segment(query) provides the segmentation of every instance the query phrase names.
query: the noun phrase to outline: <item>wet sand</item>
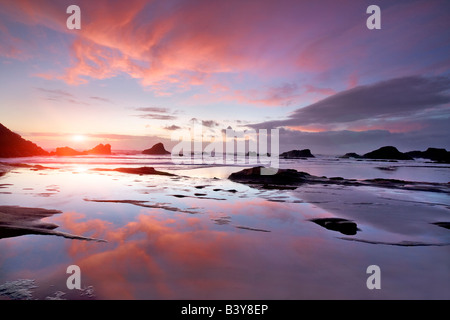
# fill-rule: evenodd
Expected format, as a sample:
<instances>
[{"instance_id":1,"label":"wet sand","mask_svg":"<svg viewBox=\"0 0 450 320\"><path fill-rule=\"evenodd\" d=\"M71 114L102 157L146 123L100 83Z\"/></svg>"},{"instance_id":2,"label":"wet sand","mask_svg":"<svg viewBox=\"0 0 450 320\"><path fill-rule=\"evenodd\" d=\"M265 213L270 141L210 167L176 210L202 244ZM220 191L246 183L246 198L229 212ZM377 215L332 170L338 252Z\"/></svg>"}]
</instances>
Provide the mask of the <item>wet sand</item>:
<instances>
[{"instance_id":1,"label":"wet sand","mask_svg":"<svg viewBox=\"0 0 450 320\"><path fill-rule=\"evenodd\" d=\"M58 225L42 221L41 219L49 217L56 214L60 214L63 212L56 210L51 210L40 208L32 208L16 206L0 206L0 239L4 238L21 236L29 234L40 235L50 235L59 236L71 239L94 241L104 242L105 240L98 239L80 236L58 231L53 229L58 228Z\"/></svg>"}]
</instances>

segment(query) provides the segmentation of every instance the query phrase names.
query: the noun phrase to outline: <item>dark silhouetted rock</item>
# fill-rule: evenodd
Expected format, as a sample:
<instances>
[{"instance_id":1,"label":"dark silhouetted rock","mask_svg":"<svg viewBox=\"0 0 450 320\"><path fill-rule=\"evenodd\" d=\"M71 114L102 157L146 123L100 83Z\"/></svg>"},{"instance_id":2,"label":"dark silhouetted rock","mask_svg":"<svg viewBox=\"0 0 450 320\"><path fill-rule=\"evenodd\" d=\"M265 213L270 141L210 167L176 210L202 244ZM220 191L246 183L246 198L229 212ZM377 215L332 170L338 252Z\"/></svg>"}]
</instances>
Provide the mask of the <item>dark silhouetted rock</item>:
<instances>
[{"instance_id":1,"label":"dark silhouetted rock","mask_svg":"<svg viewBox=\"0 0 450 320\"><path fill-rule=\"evenodd\" d=\"M13 132L1 124L0 125L0 158L22 157L37 156L43 156L50 154L32 142L24 139L19 135Z\"/></svg>"},{"instance_id":2,"label":"dark silhouetted rock","mask_svg":"<svg viewBox=\"0 0 450 320\"><path fill-rule=\"evenodd\" d=\"M301 150L293 150L280 154L280 158L290 159L301 158L314 158L314 155L312 155L310 149L305 149Z\"/></svg>"},{"instance_id":3,"label":"dark silhouetted rock","mask_svg":"<svg viewBox=\"0 0 450 320\"><path fill-rule=\"evenodd\" d=\"M174 174L162 171L158 171L156 170L152 167L139 167L135 168L133 167L127 168L123 167L125 168L106 169L108 168L95 168L91 170L98 171L114 171L118 172L131 174L146 175L156 175L173 176L177 176Z\"/></svg>"},{"instance_id":4,"label":"dark silhouetted rock","mask_svg":"<svg viewBox=\"0 0 450 320\"><path fill-rule=\"evenodd\" d=\"M144 150L142 153L144 154L153 155L161 155L170 154L170 152L166 150L165 151L164 145L161 143L156 143L152 148Z\"/></svg>"},{"instance_id":5,"label":"dark silhouetted rock","mask_svg":"<svg viewBox=\"0 0 450 320\"><path fill-rule=\"evenodd\" d=\"M416 151L412 151L406 152L404 153L413 158L423 158L423 153L424 152L420 151L414 150Z\"/></svg>"},{"instance_id":6,"label":"dark silhouetted rock","mask_svg":"<svg viewBox=\"0 0 450 320\"><path fill-rule=\"evenodd\" d=\"M385 146L371 152L364 154L363 158L374 159L396 160L412 160L413 158L406 154L399 151L395 147L391 146Z\"/></svg>"},{"instance_id":7,"label":"dark silhouetted rock","mask_svg":"<svg viewBox=\"0 0 450 320\"><path fill-rule=\"evenodd\" d=\"M263 167L252 167L254 168L244 169L238 172L232 173L229 177L230 180L237 182L253 184L264 184L281 185L285 185L300 184L307 181L314 177L304 172L299 172L294 169L278 169L275 174L267 175L260 174Z\"/></svg>"},{"instance_id":8,"label":"dark silhouetted rock","mask_svg":"<svg viewBox=\"0 0 450 320\"><path fill-rule=\"evenodd\" d=\"M425 151L412 151L405 153L408 155L413 158L418 158L429 159L433 161L446 163L450 163L450 152L443 148L429 148Z\"/></svg>"},{"instance_id":9,"label":"dark silhouetted rock","mask_svg":"<svg viewBox=\"0 0 450 320\"><path fill-rule=\"evenodd\" d=\"M106 145L100 144L98 145L92 149L87 151L87 154L96 155L111 155L111 145L109 144L104 144Z\"/></svg>"},{"instance_id":10,"label":"dark silhouetted rock","mask_svg":"<svg viewBox=\"0 0 450 320\"><path fill-rule=\"evenodd\" d=\"M340 157L341 158L352 158L359 159L363 158L362 156L356 153L346 153L346 154Z\"/></svg>"},{"instance_id":11,"label":"dark silhouetted rock","mask_svg":"<svg viewBox=\"0 0 450 320\"><path fill-rule=\"evenodd\" d=\"M58 228L58 225L40 220L63 212L56 210L51 210L40 208L34 208L15 206L6 206L2 205L0 208L0 239L5 238L14 237L31 234L38 235L53 235L60 236L71 239L88 240L107 242L104 240L91 238L67 233L54 230L54 229Z\"/></svg>"},{"instance_id":12,"label":"dark silhouetted rock","mask_svg":"<svg viewBox=\"0 0 450 320\"><path fill-rule=\"evenodd\" d=\"M86 152L82 152L78 151L66 146L67 147L60 147L56 148L56 151L52 152L51 151L51 155L62 156L72 156L85 155L88 153Z\"/></svg>"},{"instance_id":13,"label":"dark silhouetted rock","mask_svg":"<svg viewBox=\"0 0 450 320\"><path fill-rule=\"evenodd\" d=\"M432 223L432 224L448 229L450 229L450 222L436 222Z\"/></svg>"},{"instance_id":14,"label":"dark silhouetted rock","mask_svg":"<svg viewBox=\"0 0 450 320\"><path fill-rule=\"evenodd\" d=\"M60 147L56 148L56 151L51 152L50 155L63 156L69 156L90 155L111 155L111 147L109 144L103 145L104 144L100 144L98 145L92 149L85 151L78 151L72 148L65 146L67 147Z\"/></svg>"},{"instance_id":15,"label":"dark silhouetted rock","mask_svg":"<svg viewBox=\"0 0 450 320\"><path fill-rule=\"evenodd\" d=\"M359 229L358 230L357 225L355 222L348 220L340 218L318 218L309 220L329 230L337 231L343 234L348 235L355 235Z\"/></svg>"},{"instance_id":16,"label":"dark silhouetted rock","mask_svg":"<svg viewBox=\"0 0 450 320\"><path fill-rule=\"evenodd\" d=\"M227 178L232 181L249 185L256 188L280 190L285 189L291 190L296 188L303 184L343 185L348 186L372 186L376 187L409 190L450 193L450 183L418 182L393 179L381 179L383 178L361 180L351 179L345 179L341 177L330 177L332 178L314 176L304 172L299 172L294 169L284 169L264 168L267 170L273 170L271 175L265 175L261 174L262 166L242 170L232 174Z\"/></svg>"}]
</instances>

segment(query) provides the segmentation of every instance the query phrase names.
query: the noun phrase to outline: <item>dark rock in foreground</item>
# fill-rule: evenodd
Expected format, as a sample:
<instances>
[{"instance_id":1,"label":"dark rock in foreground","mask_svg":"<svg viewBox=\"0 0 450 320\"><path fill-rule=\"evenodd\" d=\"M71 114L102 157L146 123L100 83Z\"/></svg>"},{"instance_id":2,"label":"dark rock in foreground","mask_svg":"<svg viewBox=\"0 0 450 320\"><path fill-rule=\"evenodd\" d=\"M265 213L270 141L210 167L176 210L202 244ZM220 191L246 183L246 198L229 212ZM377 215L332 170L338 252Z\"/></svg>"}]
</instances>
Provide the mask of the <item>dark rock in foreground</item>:
<instances>
[{"instance_id":1,"label":"dark rock in foreground","mask_svg":"<svg viewBox=\"0 0 450 320\"><path fill-rule=\"evenodd\" d=\"M29 169L34 171L50 169L58 169L55 167L48 167L40 165L33 165L22 163L16 163L0 162L0 171L4 170L6 172L10 170L12 168L29 168Z\"/></svg>"},{"instance_id":2,"label":"dark rock in foreground","mask_svg":"<svg viewBox=\"0 0 450 320\"><path fill-rule=\"evenodd\" d=\"M397 160L412 160L414 159L410 156L406 154L401 152L396 148L392 146L385 146L371 152L364 154L364 158L372 159L376 159Z\"/></svg>"},{"instance_id":3,"label":"dark rock in foreground","mask_svg":"<svg viewBox=\"0 0 450 320\"><path fill-rule=\"evenodd\" d=\"M305 149L301 150L293 150L280 154L280 158L290 159L303 158L314 158L314 156L311 152L310 149Z\"/></svg>"},{"instance_id":4,"label":"dark rock in foreground","mask_svg":"<svg viewBox=\"0 0 450 320\"><path fill-rule=\"evenodd\" d=\"M155 155L163 155L170 154L170 152L165 149L163 144L161 143L157 143L152 147L143 151L142 150L142 154Z\"/></svg>"},{"instance_id":5,"label":"dark rock in foreground","mask_svg":"<svg viewBox=\"0 0 450 320\"><path fill-rule=\"evenodd\" d=\"M425 151L412 151L405 153L409 156L413 158L418 158L429 159L433 161L446 163L450 163L450 152L443 148L429 148Z\"/></svg>"},{"instance_id":6,"label":"dark rock in foreground","mask_svg":"<svg viewBox=\"0 0 450 320\"><path fill-rule=\"evenodd\" d=\"M254 185L259 188L268 189L294 189L304 183L313 184L333 185L356 186L368 186L409 190L450 193L450 184L446 183L418 182L393 179L380 179L382 178L361 180L351 179L345 179L341 177L330 177L332 178L314 176L304 172L299 172L294 169L284 169L264 168L267 170L272 170L276 174L268 175L261 174L262 167L252 167L254 168L244 169L238 172L231 174L228 178L235 182L251 185Z\"/></svg>"},{"instance_id":7,"label":"dark rock in foreground","mask_svg":"<svg viewBox=\"0 0 450 320\"><path fill-rule=\"evenodd\" d=\"M357 225L355 222L341 218L318 218L309 220L327 229L340 232L341 233L347 235L355 235L359 229L358 230Z\"/></svg>"},{"instance_id":8,"label":"dark rock in foreground","mask_svg":"<svg viewBox=\"0 0 450 320\"><path fill-rule=\"evenodd\" d=\"M1 124L0 125L0 158L24 157L35 156L45 156L50 154L32 142L24 139L19 135L13 132Z\"/></svg>"},{"instance_id":9,"label":"dark rock in foreground","mask_svg":"<svg viewBox=\"0 0 450 320\"><path fill-rule=\"evenodd\" d=\"M432 223L432 224L448 229L450 229L450 222L436 222Z\"/></svg>"},{"instance_id":10,"label":"dark rock in foreground","mask_svg":"<svg viewBox=\"0 0 450 320\"><path fill-rule=\"evenodd\" d=\"M87 240L91 240L105 242L105 240L96 239L67 233L54 230L58 227L58 225L40 220L63 212L56 210L51 210L40 208L32 208L16 206L0 206L0 239L30 234L49 235L53 235L60 236L71 239Z\"/></svg>"},{"instance_id":11,"label":"dark rock in foreground","mask_svg":"<svg viewBox=\"0 0 450 320\"><path fill-rule=\"evenodd\" d=\"M278 169L275 174L269 175L265 175L261 174L261 169L264 167L252 167L254 168L245 169L238 172L232 173L229 177L230 180L237 182L252 184L262 184L281 185L285 185L300 184L308 181L314 178L314 177L304 172L299 172L293 169Z\"/></svg>"}]
</instances>

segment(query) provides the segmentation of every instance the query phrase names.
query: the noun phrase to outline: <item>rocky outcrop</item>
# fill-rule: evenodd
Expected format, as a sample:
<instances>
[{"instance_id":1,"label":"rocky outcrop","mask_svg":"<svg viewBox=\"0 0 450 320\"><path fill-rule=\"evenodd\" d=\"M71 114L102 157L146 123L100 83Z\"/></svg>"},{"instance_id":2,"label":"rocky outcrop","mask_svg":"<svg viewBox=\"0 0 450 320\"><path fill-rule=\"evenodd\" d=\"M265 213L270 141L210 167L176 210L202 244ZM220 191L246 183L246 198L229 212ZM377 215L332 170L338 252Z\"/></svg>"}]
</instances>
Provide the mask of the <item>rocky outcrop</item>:
<instances>
[{"instance_id":1,"label":"rocky outcrop","mask_svg":"<svg viewBox=\"0 0 450 320\"><path fill-rule=\"evenodd\" d=\"M406 154L401 152L396 148L392 146L385 146L371 152L364 154L364 158L370 159L374 159L395 160L412 160L414 159L410 156Z\"/></svg>"},{"instance_id":2,"label":"rocky outcrop","mask_svg":"<svg viewBox=\"0 0 450 320\"><path fill-rule=\"evenodd\" d=\"M293 150L280 154L280 158L288 159L307 158L314 158L314 156L311 152L310 149L305 149L301 150Z\"/></svg>"},{"instance_id":3,"label":"rocky outcrop","mask_svg":"<svg viewBox=\"0 0 450 320\"><path fill-rule=\"evenodd\" d=\"M88 153L78 151L66 146L67 147L60 147L56 148L56 151L52 152L51 151L51 155L62 156L72 156L85 155Z\"/></svg>"},{"instance_id":4,"label":"rocky outcrop","mask_svg":"<svg viewBox=\"0 0 450 320\"><path fill-rule=\"evenodd\" d=\"M257 184L280 185L295 185L300 184L314 178L314 177L304 172L299 172L293 169L277 169L275 174L262 174L262 167L252 167L254 168L244 169L238 172L232 173L228 178L233 181L238 182L249 184Z\"/></svg>"},{"instance_id":5,"label":"rocky outcrop","mask_svg":"<svg viewBox=\"0 0 450 320\"><path fill-rule=\"evenodd\" d=\"M71 234L54 230L54 229L58 228L58 225L40 220L63 212L56 210L51 210L40 208L34 208L15 206L2 206L0 208L0 239L30 234L43 235L53 235L60 236L71 239L88 240L107 242L104 240L98 239Z\"/></svg>"},{"instance_id":6,"label":"rocky outcrop","mask_svg":"<svg viewBox=\"0 0 450 320\"><path fill-rule=\"evenodd\" d=\"M142 151L142 154L153 155L163 155L170 154L170 152L165 149L163 144L161 143L157 143L149 149Z\"/></svg>"},{"instance_id":7,"label":"rocky outcrop","mask_svg":"<svg viewBox=\"0 0 450 320\"><path fill-rule=\"evenodd\" d=\"M62 147L56 148L56 151L51 152L50 155L63 156L69 156L90 155L111 155L111 147L109 144L103 145L104 144L100 144L98 145L92 149L85 151L78 151L69 147Z\"/></svg>"},{"instance_id":8,"label":"rocky outcrop","mask_svg":"<svg viewBox=\"0 0 450 320\"><path fill-rule=\"evenodd\" d=\"M405 153L409 156L413 158L419 158L428 159L433 161L446 163L450 163L450 152L443 148L429 148L425 151L412 151Z\"/></svg>"},{"instance_id":9,"label":"rocky outcrop","mask_svg":"<svg viewBox=\"0 0 450 320\"><path fill-rule=\"evenodd\" d=\"M346 153L346 154L340 157L341 158L345 159L352 158L359 159L363 158L362 156L356 153Z\"/></svg>"},{"instance_id":10,"label":"rocky outcrop","mask_svg":"<svg viewBox=\"0 0 450 320\"><path fill-rule=\"evenodd\" d=\"M45 156L49 154L49 153L30 141L23 139L20 135L13 132L1 124L0 125L0 158L24 157L35 156Z\"/></svg>"},{"instance_id":11,"label":"rocky outcrop","mask_svg":"<svg viewBox=\"0 0 450 320\"><path fill-rule=\"evenodd\" d=\"M357 186L368 186L408 190L425 191L440 192L450 194L450 184L446 183L417 182L392 179L380 179L382 178L361 180L351 179L345 179L341 177L330 177L332 178L314 176L304 172L300 172L294 169L284 169L264 168L267 170L272 170L273 174L267 175L262 174L262 167L252 167L254 168L244 169L238 172L231 174L228 179L236 182L245 184L264 189L289 189L296 188L303 184L317 184L334 185Z\"/></svg>"},{"instance_id":12,"label":"rocky outcrop","mask_svg":"<svg viewBox=\"0 0 450 320\"><path fill-rule=\"evenodd\" d=\"M94 155L111 155L111 145L109 144L104 144L106 145L100 144L95 147L94 148L87 151L87 154Z\"/></svg>"}]
</instances>

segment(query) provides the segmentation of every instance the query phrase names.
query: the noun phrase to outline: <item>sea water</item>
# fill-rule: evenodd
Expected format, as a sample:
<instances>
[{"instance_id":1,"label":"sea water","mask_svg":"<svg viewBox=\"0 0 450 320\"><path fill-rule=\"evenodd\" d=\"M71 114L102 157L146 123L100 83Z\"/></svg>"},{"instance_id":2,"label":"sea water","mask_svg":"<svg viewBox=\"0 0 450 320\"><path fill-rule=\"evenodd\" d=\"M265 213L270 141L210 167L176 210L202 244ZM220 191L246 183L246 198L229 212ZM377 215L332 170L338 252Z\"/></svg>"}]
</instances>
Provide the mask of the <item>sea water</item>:
<instances>
[{"instance_id":1,"label":"sea water","mask_svg":"<svg viewBox=\"0 0 450 320\"><path fill-rule=\"evenodd\" d=\"M53 169L34 170L30 168L16 167L0 178L0 202L2 206L9 205L61 210L61 212L43 220L57 225L59 231L108 241L102 242L70 239L48 235L28 235L0 239L0 300L18 297L6 292L18 292L25 283L30 294L22 297L37 299L361 299L449 299L449 230L432 223L450 221L448 194L444 193L360 186L303 185L293 190L266 190L230 181L228 175L249 166L197 165L174 165L168 156L116 155L115 156L39 157L3 160L13 163L39 164ZM307 172L314 175L350 179L367 179L380 178L442 183L450 182L450 171L448 165L428 163L424 161L400 161L396 162L362 161L323 156L312 159L280 160L280 166ZM311 219L327 217L344 218L356 222L359 230L355 235L345 235L313 223ZM139 175L92 169L150 166L177 176ZM366 283L370 264L379 266L381 273L381 289L369 289ZM66 269L72 265L79 266L81 274L81 289L69 289L66 282L69 276Z\"/></svg>"}]
</instances>

